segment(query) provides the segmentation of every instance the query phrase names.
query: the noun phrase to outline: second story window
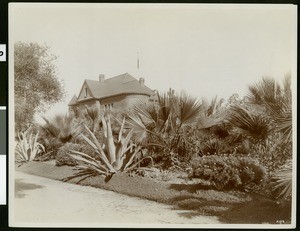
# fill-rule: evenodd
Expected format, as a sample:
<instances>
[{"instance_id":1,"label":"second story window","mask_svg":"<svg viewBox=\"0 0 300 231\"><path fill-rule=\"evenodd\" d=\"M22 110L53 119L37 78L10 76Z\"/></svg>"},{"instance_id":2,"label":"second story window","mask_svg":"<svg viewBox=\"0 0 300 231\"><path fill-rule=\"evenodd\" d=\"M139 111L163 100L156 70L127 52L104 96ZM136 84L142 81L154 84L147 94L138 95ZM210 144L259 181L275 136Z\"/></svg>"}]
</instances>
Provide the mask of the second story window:
<instances>
[{"instance_id":1,"label":"second story window","mask_svg":"<svg viewBox=\"0 0 300 231\"><path fill-rule=\"evenodd\" d=\"M87 87L85 87L85 96L84 96L86 99L87 95Z\"/></svg>"}]
</instances>

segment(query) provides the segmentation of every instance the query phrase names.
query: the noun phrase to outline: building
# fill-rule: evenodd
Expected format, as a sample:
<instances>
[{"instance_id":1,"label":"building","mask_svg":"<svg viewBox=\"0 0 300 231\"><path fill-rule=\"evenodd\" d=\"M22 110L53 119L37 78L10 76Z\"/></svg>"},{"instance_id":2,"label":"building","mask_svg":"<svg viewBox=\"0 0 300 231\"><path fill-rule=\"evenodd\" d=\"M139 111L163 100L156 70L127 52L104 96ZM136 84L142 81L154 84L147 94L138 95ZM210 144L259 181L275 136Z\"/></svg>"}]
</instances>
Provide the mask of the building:
<instances>
[{"instance_id":1,"label":"building","mask_svg":"<svg viewBox=\"0 0 300 231\"><path fill-rule=\"evenodd\" d=\"M99 81L91 80L85 80L82 86L78 98L75 94L68 105L70 112L76 108L83 108L81 107L96 105L102 107L108 107L121 109L128 109L132 105L139 99L145 100L150 100L155 95L155 91L152 90L145 85L145 81L142 77L138 80L129 74L125 73L108 79L107 80L103 74L99 75Z\"/></svg>"}]
</instances>

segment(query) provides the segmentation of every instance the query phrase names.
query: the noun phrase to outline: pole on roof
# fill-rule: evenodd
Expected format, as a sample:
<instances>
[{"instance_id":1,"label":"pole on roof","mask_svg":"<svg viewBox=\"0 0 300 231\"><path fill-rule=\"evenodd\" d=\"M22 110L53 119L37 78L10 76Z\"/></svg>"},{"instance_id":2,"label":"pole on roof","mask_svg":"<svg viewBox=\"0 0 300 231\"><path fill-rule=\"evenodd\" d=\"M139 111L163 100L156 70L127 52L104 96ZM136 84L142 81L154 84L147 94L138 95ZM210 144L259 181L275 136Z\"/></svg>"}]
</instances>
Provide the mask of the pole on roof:
<instances>
[{"instance_id":1,"label":"pole on roof","mask_svg":"<svg viewBox=\"0 0 300 231\"><path fill-rule=\"evenodd\" d=\"M137 52L137 68L138 70L140 65L139 60L139 52Z\"/></svg>"}]
</instances>

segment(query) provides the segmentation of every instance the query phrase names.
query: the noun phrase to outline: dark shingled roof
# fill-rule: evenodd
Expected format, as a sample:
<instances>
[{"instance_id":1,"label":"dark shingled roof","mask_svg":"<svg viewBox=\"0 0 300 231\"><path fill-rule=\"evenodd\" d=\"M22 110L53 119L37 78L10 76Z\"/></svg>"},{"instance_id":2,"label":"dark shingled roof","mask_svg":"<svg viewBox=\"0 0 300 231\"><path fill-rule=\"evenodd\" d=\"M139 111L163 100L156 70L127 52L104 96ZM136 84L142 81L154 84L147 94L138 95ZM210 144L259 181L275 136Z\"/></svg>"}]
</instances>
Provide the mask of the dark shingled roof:
<instances>
[{"instance_id":1,"label":"dark shingled roof","mask_svg":"<svg viewBox=\"0 0 300 231\"><path fill-rule=\"evenodd\" d=\"M92 98L88 98L91 99L95 98L98 99L102 99L118 95L127 94L138 94L152 96L155 92L143 84L143 85L135 78L129 74L125 73L105 80L103 82L92 80L85 80L85 82L90 90L92 95ZM68 105L70 106L74 105L79 102L78 98L75 94ZM88 99L83 99L79 101L83 101Z\"/></svg>"},{"instance_id":2,"label":"dark shingled roof","mask_svg":"<svg viewBox=\"0 0 300 231\"><path fill-rule=\"evenodd\" d=\"M91 92L94 97L95 98L100 99L122 94L140 94L152 96L154 93L151 89L144 85L141 85L139 81L128 73L126 73L109 79L104 80L103 82L91 80L86 80L86 83L91 91Z\"/></svg>"}]
</instances>

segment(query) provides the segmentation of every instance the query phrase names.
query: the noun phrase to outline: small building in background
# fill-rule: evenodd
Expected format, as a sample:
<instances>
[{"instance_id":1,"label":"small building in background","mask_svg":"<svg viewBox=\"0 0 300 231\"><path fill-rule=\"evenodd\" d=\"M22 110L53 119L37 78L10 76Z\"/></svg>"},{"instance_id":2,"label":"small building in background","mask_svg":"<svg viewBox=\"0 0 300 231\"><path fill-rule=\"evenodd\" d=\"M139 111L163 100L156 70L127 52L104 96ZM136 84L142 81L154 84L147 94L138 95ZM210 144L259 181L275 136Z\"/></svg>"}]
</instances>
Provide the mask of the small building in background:
<instances>
[{"instance_id":1,"label":"small building in background","mask_svg":"<svg viewBox=\"0 0 300 231\"><path fill-rule=\"evenodd\" d=\"M155 91L152 90L145 85L145 81L143 78L137 79L127 73L110 78L106 79L103 74L99 74L99 80L90 80L86 79L83 84L80 90L78 97L75 94L68 105L69 107L69 112L88 106L95 106L108 108L115 108L119 110L125 110L129 109L133 104L139 100L145 101L153 99L155 96Z\"/></svg>"}]
</instances>

